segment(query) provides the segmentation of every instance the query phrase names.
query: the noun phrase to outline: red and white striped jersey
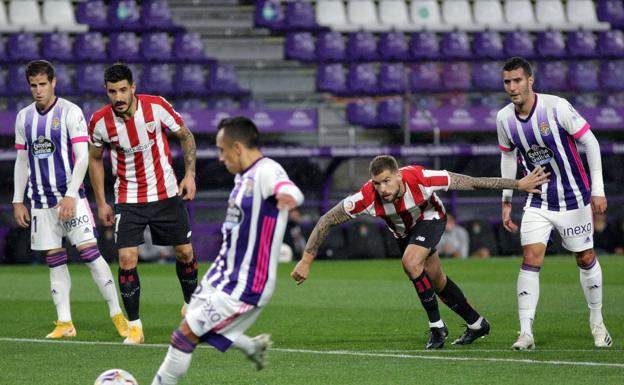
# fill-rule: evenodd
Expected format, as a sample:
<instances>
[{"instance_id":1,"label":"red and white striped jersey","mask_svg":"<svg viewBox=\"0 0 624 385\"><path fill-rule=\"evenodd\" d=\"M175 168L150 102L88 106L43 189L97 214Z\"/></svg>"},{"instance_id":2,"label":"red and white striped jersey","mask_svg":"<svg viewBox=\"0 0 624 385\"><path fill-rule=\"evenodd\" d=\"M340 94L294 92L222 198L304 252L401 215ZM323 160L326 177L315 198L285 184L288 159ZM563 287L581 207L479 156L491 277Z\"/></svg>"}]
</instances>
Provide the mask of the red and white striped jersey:
<instances>
[{"instance_id":1,"label":"red and white striped jersey","mask_svg":"<svg viewBox=\"0 0 624 385\"><path fill-rule=\"evenodd\" d=\"M434 192L438 190L447 190L450 183L450 177L446 170L438 171L425 169L421 166L407 166L399 169L405 188L405 194L398 200L392 203L385 202L375 190L372 180L363 185L358 192L343 200L343 206L348 215L355 217L363 215L375 216L384 219L390 229L394 234L396 238L406 237L410 230L419 222L425 220L441 219L445 217L445 209L442 202Z\"/></svg>"},{"instance_id":2,"label":"red and white striped jersey","mask_svg":"<svg viewBox=\"0 0 624 385\"><path fill-rule=\"evenodd\" d=\"M136 95L137 101L136 111L130 120L126 120L115 114L110 104L95 112L91 118L89 125L89 136L91 144L98 147L109 144L111 148L112 173L116 177L115 186L115 203L142 203L163 200L174 196L178 193L177 181L172 166L169 146L165 130L178 131L184 123L181 117L165 99L159 96L143 95Z\"/></svg>"}]
</instances>

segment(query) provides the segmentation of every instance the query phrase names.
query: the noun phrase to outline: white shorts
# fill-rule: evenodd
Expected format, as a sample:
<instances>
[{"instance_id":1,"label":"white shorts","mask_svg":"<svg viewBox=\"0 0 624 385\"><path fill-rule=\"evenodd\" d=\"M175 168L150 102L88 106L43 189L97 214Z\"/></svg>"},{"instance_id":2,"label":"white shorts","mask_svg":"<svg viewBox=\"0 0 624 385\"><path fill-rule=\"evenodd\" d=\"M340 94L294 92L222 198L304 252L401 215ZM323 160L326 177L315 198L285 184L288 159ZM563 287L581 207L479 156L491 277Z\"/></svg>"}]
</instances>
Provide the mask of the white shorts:
<instances>
[{"instance_id":1,"label":"white shorts","mask_svg":"<svg viewBox=\"0 0 624 385\"><path fill-rule=\"evenodd\" d=\"M31 209L31 250L52 250L62 247L62 238L66 237L69 242L73 245L77 245L90 240L95 240L95 221L93 216L87 198L76 200L75 216L69 220L64 222L59 221L59 208Z\"/></svg>"},{"instance_id":2,"label":"white shorts","mask_svg":"<svg viewBox=\"0 0 624 385\"><path fill-rule=\"evenodd\" d=\"M529 244L540 243L547 244L551 231L555 228L559 233L562 239L563 247L572 252L578 252L593 248L593 220L592 216L591 205L587 205L576 210L566 211L560 212L534 208L526 208L522 219L521 228L521 244L524 246Z\"/></svg>"},{"instance_id":3,"label":"white shorts","mask_svg":"<svg viewBox=\"0 0 624 385\"><path fill-rule=\"evenodd\" d=\"M227 350L233 342L253 324L261 312L262 308L241 301L233 298L227 294L214 288L204 280L197 288L187 308L186 320L190 328L196 336L200 337L200 341L208 343L223 352Z\"/></svg>"}]
</instances>

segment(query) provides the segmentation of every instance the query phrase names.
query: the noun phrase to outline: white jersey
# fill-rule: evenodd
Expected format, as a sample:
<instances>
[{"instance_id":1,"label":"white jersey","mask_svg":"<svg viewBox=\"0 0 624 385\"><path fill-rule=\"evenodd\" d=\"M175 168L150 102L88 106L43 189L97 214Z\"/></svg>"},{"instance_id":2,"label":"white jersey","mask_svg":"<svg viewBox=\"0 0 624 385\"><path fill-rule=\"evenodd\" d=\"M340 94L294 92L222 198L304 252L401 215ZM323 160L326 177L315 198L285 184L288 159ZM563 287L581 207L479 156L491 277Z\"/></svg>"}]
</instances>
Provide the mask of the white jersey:
<instances>
[{"instance_id":1,"label":"white jersey","mask_svg":"<svg viewBox=\"0 0 624 385\"><path fill-rule=\"evenodd\" d=\"M218 256L204 278L215 288L228 294L232 297L252 305L261 306L267 303L274 291L278 258L288 218L287 210L278 210L276 204L276 195L281 192L286 192L293 196L299 205L303 199L302 193L290 180L281 165L271 159L262 157L246 170L235 176L235 185L230 195L225 221L222 226L223 242Z\"/></svg>"},{"instance_id":2,"label":"white jersey","mask_svg":"<svg viewBox=\"0 0 624 385\"><path fill-rule=\"evenodd\" d=\"M76 105L62 98L57 98L53 105L44 112L37 111L35 102L24 108L17 114L15 126L15 149L20 150L28 150L29 159L29 172L28 195L34 208L47 208L54 207L64 196L71 181L74 164L72 143L88 142L87 126L81 109ZM84 190L82 185L79 190L79 198L85 198Z\"/></svg>"},{"instance_id":3,"label":"white jersey","mask_svg":"<svg viewBox=\"0 0 624 385\"><path fill-rule=\"evenodd\" d=\"M499 146L502 151L508 152L518 148L521 162L528 173L539 165L545 167L547 172L551 172L549 183L542 185L542 194L529 194L525 207L531 207L559 211L575 210L590 203L591 197L589 178L583 166L575 141L588 131L590 127L584 118L564 99L553 95L535 94L536 100L532 110L526 119L522 119L517 116L514 105L511 103L499 111L497 117L497 127Z\"/></svg>"}]
</instances>

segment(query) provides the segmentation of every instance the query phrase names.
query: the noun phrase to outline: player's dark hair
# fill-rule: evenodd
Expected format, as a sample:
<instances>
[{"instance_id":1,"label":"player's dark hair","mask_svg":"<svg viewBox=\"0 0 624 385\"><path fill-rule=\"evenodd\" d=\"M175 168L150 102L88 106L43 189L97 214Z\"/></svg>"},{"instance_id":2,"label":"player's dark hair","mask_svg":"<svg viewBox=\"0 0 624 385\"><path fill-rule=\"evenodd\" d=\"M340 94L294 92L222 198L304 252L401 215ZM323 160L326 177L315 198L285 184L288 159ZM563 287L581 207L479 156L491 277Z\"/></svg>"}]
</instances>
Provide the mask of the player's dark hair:
<instances>
[{"instance_id":1,"label":"player's dark hair","mask_svg":"<svg viewBox=\"0 0 624 385\"><path fill-rule=\"evenodd\" d=\"M104 75L104 80L105 84L109 82L112 83L116 83L125 80L127 80L130 85L133 84L133 75L131 70L126 64L120 63L115 63L106 69Z\"/></svg>"},{"instance_id":2,"label":"player's dark hair","mask_svg":"<svg viewBox=\"0 0 624 385\"><path fill-rule=\"evenodd\" d=\"M398 163L394 157L389 155L379 155L374 158L370 163L369 167L369 171L371 176L376 176L387 170L393 172L393 173L398 172L399 168Z\"/></svg>"},{"instance_id":3,"label":"player's dark hair","mask_svg":"<svg viewBox=\"0 0 624 385\"><path fill-rule=\"evenodd\" d=\"M224 130L224 135L228 137L230 140L239 142L249 149L256 149L259 145L259 133L257 127L251 119L241 116L236 117L226 118L220 121L218 125L218 130Z\"/></svg>"},{"instance_id":4,"label":"player's dark hair","mask_svg":"<svg viewBox=\"0 0 624 385\"><path fill-rule=\"evenodd\" d=\"M47 74L48 81L52 81L55 76L55 71L53 65L49 62L45 60L35 60L28 63L25 71L26 79L29 83L29 78L32 77L43 74Z\"/></svg>"},{"instance_id":5,"label":"player's dark hair","mask_svg":"<svg viewBox=\"0 0 624 385\"><path fill-rule=\"evenodd\" d=\"M533 76L533 69L530 63L525 59L521 57L516 56L511 58L504 63L502 70L505 71L512 71L517 69L522 68L527 77Z\"/></svg>"}]
</instances>

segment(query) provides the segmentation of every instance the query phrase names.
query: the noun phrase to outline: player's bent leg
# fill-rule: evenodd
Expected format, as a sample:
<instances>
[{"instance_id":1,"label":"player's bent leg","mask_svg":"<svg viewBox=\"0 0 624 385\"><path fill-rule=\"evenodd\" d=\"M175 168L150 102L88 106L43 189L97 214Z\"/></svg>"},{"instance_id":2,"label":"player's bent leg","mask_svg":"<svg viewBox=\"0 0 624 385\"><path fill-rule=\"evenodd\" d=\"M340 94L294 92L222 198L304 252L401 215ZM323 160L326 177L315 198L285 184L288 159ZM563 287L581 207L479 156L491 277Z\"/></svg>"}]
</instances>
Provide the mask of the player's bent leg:
<instances>
[{"instance_id":1,"label":"player's bent leg","mask_svg":"<svg viewBox=\"0 0 624 385\"><path fill-rule=\"evenodd\" d=\"M50 273L50 284L53 301L57 310L57 321L54 322L56 326L54 330L45 337L47 338L55 338L72 337L76 335L76 331L72 322L70 307L70 302L71 280L67 266L68 259L65 249L55 249L47 252L46 259Z\"/></svg>"},{"instance_id":2,"label":"player's bent leg","mask_svg":"<svg viewBox=\"0 0 624 385\"><path fill-rule=\"evenodd\" d=\"M179 328L174 331L171 338L171 343L166 356L152 382L152 385L175 385L188 371L191 361L193 352L199 341L198 337L193 333L185 320L183 320Z\"/></svg>"},{"instance_id":3,"label":"player's bent leg","mask_svg":"<svg viewBox=\"0 0 624 385\"><path fill-rule=\"evenodd\" d=\"M120 266L118 272L118 281L120 292L128 318L128 335L124 341L127 344L139 344L144 342L144 336L142 326L139 315L140 295L140 281L137 269L138 255L138 247L125 247L119 249L119 260Z\"/></svg>"},{"instance_id":4,"label":"player's bent leg","mask_svg":"<svg viewBox=\"0 0 624 385\"><path fill-rule=\"evenodd\" d=\"M188 244L178 245L175 246L176 260L176 273L180 283L184 299L184 304L181 311L183 317L186 313L186 306L189 302L193 293L197 287L198 279L198 265L196 260L194 257L192 245L189 242Z\"/></svg>"},{"instance_id":5,"label":"player's bent leg","mask_svg":"<svg viewBox=\"0 0 624 385\"><path fill-rule=\"evenodd\" d=\"M257 370L262 370L268 365L268 350L273 344L270 334L261 334L252 338L242 333L232 344L232 347L242 351L249 360L254 363Z\"/></svg>"},{"instance_id":6,"label":"player's bent leg","mask_svg":"<svg viewBox=\"0 0 624 385\"><path fill-rule=\"evenodd\" d=\"M101 255L101 254L94 239L76 246L82 261L89 267L92 277L98 288L101 294L107 303L109 308L109 315L119 335L126 338L128 334L128 323L121 310L116 288L110 268L108 264Z\"/></svg>"}]
</instances>

